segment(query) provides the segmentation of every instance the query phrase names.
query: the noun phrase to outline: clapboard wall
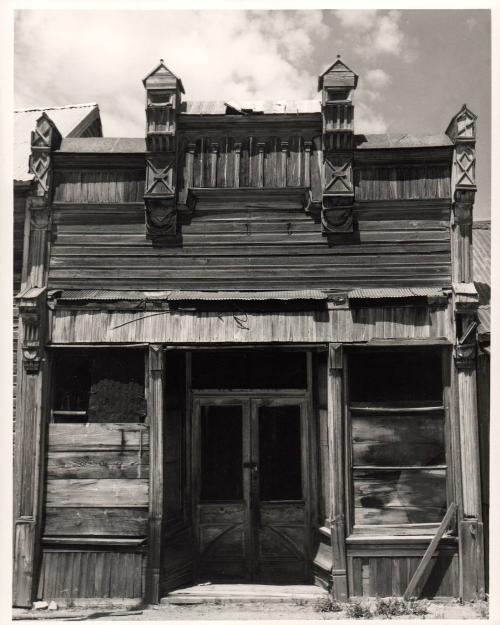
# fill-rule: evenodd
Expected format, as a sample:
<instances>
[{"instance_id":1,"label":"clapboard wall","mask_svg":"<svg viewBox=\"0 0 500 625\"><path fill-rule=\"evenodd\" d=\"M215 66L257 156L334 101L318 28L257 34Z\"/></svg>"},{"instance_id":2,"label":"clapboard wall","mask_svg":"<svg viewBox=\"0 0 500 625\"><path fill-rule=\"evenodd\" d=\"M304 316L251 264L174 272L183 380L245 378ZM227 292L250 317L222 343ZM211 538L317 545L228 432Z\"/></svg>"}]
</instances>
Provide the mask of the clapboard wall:
<instances>
[{"instance_id":1,"label":"clapboard wall","mask_svg":"<svg viewBox=\"0 0 500 625\"><path fill-rule=\"evenodd\" d=\"M148 530L149 434L147 426L140 424L99 423L79 424L49 424L46 463L46 475L44 505L44 522L42 532L42 554L38 590L38 597L63 599L101 597L122 598L143 597L145 560L144 545Z\"/></svg>"},{"instance_id":2,"label":"clapboard wall","mask_svg":"<svg viewBox=\"0 0 500 625\"><path fill-rule=\"evenodd\" d=\"M429 167L404 167L405 178L395 184L389 165L384 179L379 168L364 168L360 183L363 195L382 198L377 201L358 201L354 207L355 231L352 235L337 235L329 240L321 233L321 227L304 210L301 189L259 199L254 189L247 197L241 188L240 195L223 197L223 191L215 198L200 193L190 221L181 226L181 236L175 244L165 247L154 247L145 237L143 194L144 190L144 169L60 169L56 175L48 288L249 289L288 288L350 288L359 286L448 285L451 279L449 223L450 212L448 167L442 167L440 176L429 174ZM369 171L374 171L373 193L367 189Z\"/></svg>"}]
</instances>

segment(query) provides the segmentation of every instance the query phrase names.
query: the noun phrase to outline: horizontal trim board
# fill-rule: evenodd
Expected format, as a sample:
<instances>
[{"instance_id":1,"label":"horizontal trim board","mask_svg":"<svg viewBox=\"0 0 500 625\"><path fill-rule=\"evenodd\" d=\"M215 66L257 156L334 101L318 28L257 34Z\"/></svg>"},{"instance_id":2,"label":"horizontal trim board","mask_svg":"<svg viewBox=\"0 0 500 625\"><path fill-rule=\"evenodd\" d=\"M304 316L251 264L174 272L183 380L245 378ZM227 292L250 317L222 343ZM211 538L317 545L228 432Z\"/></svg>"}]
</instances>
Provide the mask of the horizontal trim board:
<instances>
[{"instance_id":1,"label":"horizontal trim board","mask_svg":"<svg viewBox=\"0 0 500 625\"><path fill-rule=\"evenodd\" d=\"M49 479L46 483L46 507L53 507L69 506L78 507L143 507L148 505L148 480L142 479L65 479L53 480Z\"/></svg>"},{"instance_id":2,"label":"horizontal trim board","mask_svg":"<svg viewBox=\"0 0 500 625\"><path fill-rule=\"evenodd\" d=\"M47 507L45 511L43 532L47 535L56 536L117 536L147 536L148 532L149 516L148 508L116 508L104 507L98 508L92 507L86 508L66 506L62 507Z\"/></svg>"}]
</instances>

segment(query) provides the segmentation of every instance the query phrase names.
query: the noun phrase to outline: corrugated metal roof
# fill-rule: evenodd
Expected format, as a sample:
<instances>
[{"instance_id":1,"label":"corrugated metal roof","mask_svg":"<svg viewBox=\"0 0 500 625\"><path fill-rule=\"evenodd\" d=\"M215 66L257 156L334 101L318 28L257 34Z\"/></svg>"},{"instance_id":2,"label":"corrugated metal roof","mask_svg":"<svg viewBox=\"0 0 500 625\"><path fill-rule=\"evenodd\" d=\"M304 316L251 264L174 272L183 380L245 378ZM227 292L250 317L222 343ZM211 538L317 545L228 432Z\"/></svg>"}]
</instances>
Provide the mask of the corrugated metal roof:
<instances>
[{"instance_id":1,"label":"corrugated metal roof","mask_svg":"<svg viewBox=\"0 0 500 625\"><path fill-rule=\"evenodd\" d=\"M130 138L96 137L82 137L80 138L63 138L60 148L57 152L68 153L146 153L146 142L144 138Z\"/></svg>"},{"instance_id":2,"label":"corrugated metal roof","mask_svg":"<svg viewBox=\"0 0 500 625\"><path fill-rule=\"evenodd\" d=\"M144 138L119 138L89 137L87 138L63 138L60 148L57 152L64 153L146 153L146 144ZM362 142L357 149L375 149L413 147L435 147L451 145L446 135L414 137L410 139L408 135L356 135ZM195 114L203 115L216 114L221 115L225 113L225 105L221 108L217 108L218 102L212 103L213 107L203 108L203 103L192 103L200 105ZM299 112L315 112L303 109ZM286 112L290 114L294 111L288 110ZM275 113L284 111L271 111ZM407 137L403 141L401 137Z\"/></svg>"},{"instance_id":3,"label":"corrugated metal roof","mask_svg":"<svg viewBox=\"0 0 500 625\"><path fill-rule=\"evenodd\" d=\"M473 277L479 296L479 301L480 305L486 305L490 303L491 267L491 222L477 222L473 224L472 248L473 262Z\"/></svg>"},{"instance_id":4,"label":"corrugated metal roof","mask_svg":"<svg viewBox=\"0 0 500 625\"><path fill-rule=\"evenodd\" d=\"M55 291L54 296L60 301L137 301L150 300L173 301L246 301L279 300L326 300L327 296L325 292L318 290L260 291L184 291L180 290L160 291L135 291L87 289L85 290L64 291L59 295Z\"/></svg>"},{"instance_id":5,"label":"corrugated metal roof","mask_svg":"<svg viewBox=\"0 0 500 625\"><path fill-rule=\"evenodd\" d=\"M30 181L33 177L29 172L29 157L31 149L31 133L35 128L36 122L43 112L47 113L63 137L69 134L87 117L99 111L97 103L87 103L64 106L14 110L14 170L13 174L14 180L23 181Z\"/></svg>"},{"instance_id":6,"label":"corrugated metal roof","mask_svg":"<svg viewBox=\"0 0 500 625\"><path fill-rule=\"evenodd\" d=\"M478 333L481 335L486 333L490 333L491 321L491 308L489 304L484 306L480 306L478 310L478 316L479 324Z\"/></svg>"},{"instance_id":7,"label":"corrugated metal roof","mask_svg":"<svg viewBox=\"0 0 500 625\"><path fill-rule=\"evenodd\" d=\"M378 134L356 135L356 145L357 149L401 148L424 147L434 147L451 146L452 143L448 136L443 134L417 136L410 134L400 134L396 135L382 134Z\"/></svg>"},{"instance_id":8,"label":"corrugated metal roof","mask_svg":"<svg viewBox=\"0 0 500 625\"><path fill-rule=\"evenodd\" d=\"M443 289L439 287L415 287L411 288L403 287L401 288L360 288L352 290L348 294L349 299L370 299L397 298L422 297L443 295Z\"/></svg>"},{"instance_id":9,"label":"corrugated metal roof","mask_svg":"<svg viewBox=\"0 0 500 625\"><path fill-rule=\"evenodd\" d=\"M272 114L286 114L321 113L321 104L319 99L315 100L281 100L277 101L263 100L193 101L186 101L181 104L181 112L192 115L225 115L228 107L238 110L250 110L255 113Z\"/></svg>"}]
</instances>

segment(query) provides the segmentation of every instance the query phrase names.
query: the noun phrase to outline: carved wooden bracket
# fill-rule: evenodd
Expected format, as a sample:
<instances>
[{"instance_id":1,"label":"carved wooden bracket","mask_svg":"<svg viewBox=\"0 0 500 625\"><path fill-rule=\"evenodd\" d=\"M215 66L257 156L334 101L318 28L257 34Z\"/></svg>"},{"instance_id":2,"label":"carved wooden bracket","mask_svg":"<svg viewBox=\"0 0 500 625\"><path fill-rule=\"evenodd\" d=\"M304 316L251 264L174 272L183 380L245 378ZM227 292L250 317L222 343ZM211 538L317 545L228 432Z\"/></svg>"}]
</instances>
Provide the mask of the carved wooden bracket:
<instances>
[{"instance_id":1,"label":"carved wooden bracket","mask_svg":"<svg viewBox=\"0 0 500 625\"><path fill-rule=\"evenodd\" d=\"M171 242L178 235L177 211L175 200L172 196L171 198L145 198L146 232L146 237L152 241L154 245L163 245Z\"/></svg>"},{"instance_id":2,"label":"carved wooden bracket","mask_svg":"<svg viewBox=\"0 0 500 625\"><path fill-rule=\"evenodd\" d=\"M329 356L328 361L330 373L343 369L343 348L342 344L338 343L329 343Z\"/></svg>"},{"instance_id":3,"label":"carved wooden bracket","mask_svg":"<svg viewBox=\"0 0 500 625\"><path fill-rule=\"evenodd\" d=\"M29 374L37 374L40 370L43 348L43 320L46 288L30 288L25 291L16 297L18 304L20 317L23 329L23 339L22 346L23 364L25 371Z\"/></svg>"},{"instance_id":4,"label":"carved wooden bracket","mask_svg":"<svg viewBox=\"0 0 500 625\"><path fill-rule=\"evenodd\" d=\"M472 225L473 217L473 207L474 203L475 189L456 189L454 195L454 202L453 206L454 210L454 220L457 225L465 226L466 225Z\"/></svg>"},{"instance_id":5,"label":"carved wooden bracket","mask_svg":"<svg viewBox=\"0 0 500 625\"><path fill-rule=\"evenodd\" d=\"M30 224L31 230L48 230L49 228L51 215L49 202L47 197L34 196L34 197L29 198L29 206Z\"/></svg>"}]
</instances>

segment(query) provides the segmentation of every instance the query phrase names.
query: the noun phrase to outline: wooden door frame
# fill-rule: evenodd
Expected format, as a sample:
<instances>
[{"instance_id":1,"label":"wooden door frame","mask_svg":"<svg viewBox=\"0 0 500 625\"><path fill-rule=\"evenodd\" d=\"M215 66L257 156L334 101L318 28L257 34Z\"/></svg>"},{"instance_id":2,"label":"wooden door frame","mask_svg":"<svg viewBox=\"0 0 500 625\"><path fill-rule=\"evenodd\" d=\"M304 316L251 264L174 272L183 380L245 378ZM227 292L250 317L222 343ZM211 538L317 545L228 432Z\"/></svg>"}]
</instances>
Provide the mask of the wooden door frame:
<instances>
[{"instance_id":1,"label":"wooden door frame","mask_svg":"<svg viewBox=\"0 0 500 625\"><path fill-rule=\"evenodd\" d=\"M256 424L259 405L298 405L300 410L301 466L302 496L304 502L305 522L304 534L305 538L305 559L311 562L311 522L313 498L312 489L314 484L311 460L314 456L311 448L313 431L311 421L314 416L310 408L310 388L297 390L293 389L191 390L190 428L192 433L190 449L191 497L192 526L196 547L194 558L194 579L198 579L199 556L199 531L198 508L200 491L201 457L200 450L201 440L200 415L202 405L242 405L243 462L251 460L257 452L258 442ZM250 472L246 471L243 475L243 493L246 520L245 535L245 555L249 568L248 573L249 583L254 575L252 568L257 560L254 553L257 543L256 537L250 534L256 532L256 524L252 520L252 493ZM245 436L248 441L249 449L245 449Z\"/></svg>"}]
</instances>

